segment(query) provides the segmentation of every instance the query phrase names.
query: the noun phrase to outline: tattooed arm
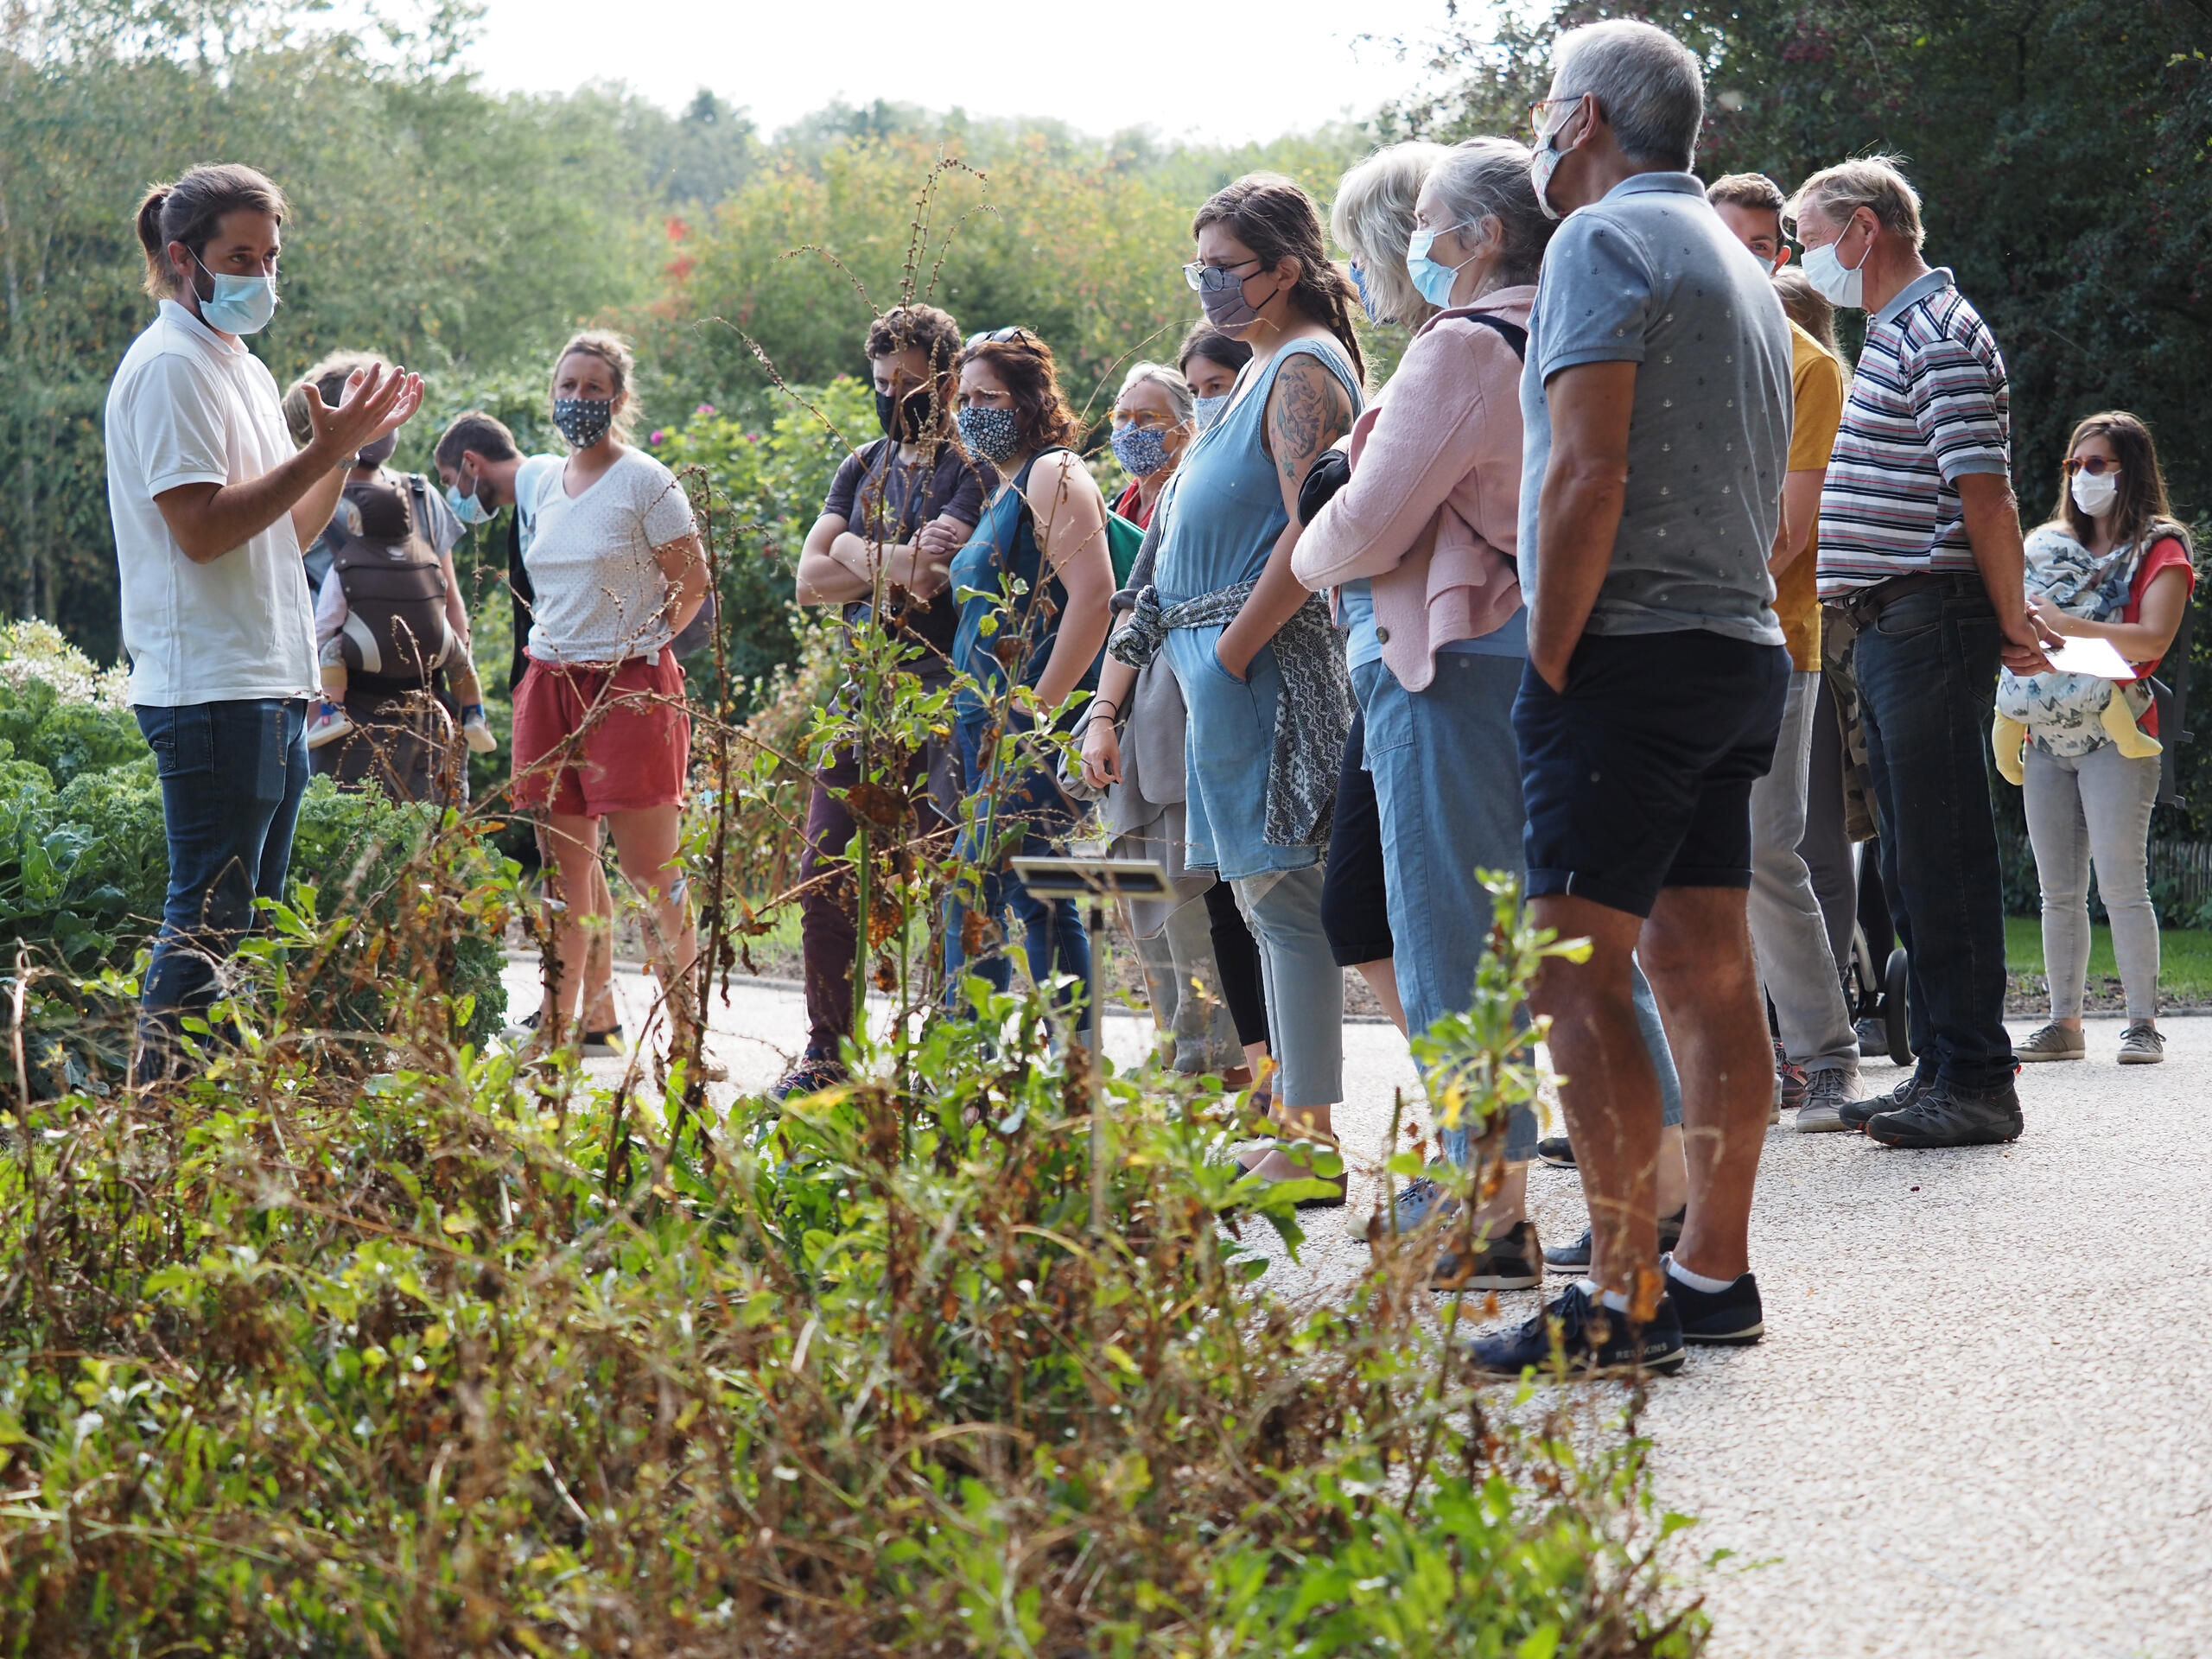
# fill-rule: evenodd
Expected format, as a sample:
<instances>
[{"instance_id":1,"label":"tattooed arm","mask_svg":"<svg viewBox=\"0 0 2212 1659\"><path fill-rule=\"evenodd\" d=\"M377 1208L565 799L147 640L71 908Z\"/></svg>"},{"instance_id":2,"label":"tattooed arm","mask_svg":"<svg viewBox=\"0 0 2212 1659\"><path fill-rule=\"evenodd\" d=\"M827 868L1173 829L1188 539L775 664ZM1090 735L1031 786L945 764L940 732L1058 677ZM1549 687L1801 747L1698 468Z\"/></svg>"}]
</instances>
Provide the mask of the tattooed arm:
<instances>
[{"instance_id":1,"label":"tattooed arm","mask_svg":"<svg viewBox=\"0 0 2212 1659\"><path fill-rule=\"evenodd\" d=\"M1324 364L1308 353L1291 356L1276 375L1263 419L1264 446L1273 460L1287 518L1253 594L1216 644L1216 656L1224 670L1236 678L1244 678L1251 660L1309 596L1292 571L1292 553L1300 534L1297 505L1300 489L1313 462L1351 430L1351 403L1343 385Z\"/></svg>"}]
</instances>

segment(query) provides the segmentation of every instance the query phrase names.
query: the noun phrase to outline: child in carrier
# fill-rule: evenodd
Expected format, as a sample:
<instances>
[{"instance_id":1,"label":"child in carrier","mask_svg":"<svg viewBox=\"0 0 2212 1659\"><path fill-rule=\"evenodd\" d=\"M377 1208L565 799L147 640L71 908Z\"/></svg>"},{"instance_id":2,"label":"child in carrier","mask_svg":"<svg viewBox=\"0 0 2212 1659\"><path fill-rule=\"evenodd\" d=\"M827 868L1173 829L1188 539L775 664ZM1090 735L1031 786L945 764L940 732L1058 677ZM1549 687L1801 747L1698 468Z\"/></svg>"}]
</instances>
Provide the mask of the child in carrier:
<instances>
[{"instance_id":1,"label":"child in carrier","mask_svg":"<svg viewBox=\"0 0 2212 1659\"><path fill-rule=\"evenodd\" d=\"M465 644L466 615L443 558L423 530L429 515L421 479L392 480L380 474L349 482L321 543L329 549L332 561L318 593L315 611L321 698L306 729L306 745L312 749L339 740L356 728L343 706L353 673L428 684L435 670L444 667L461 714L461 736L470 750L486 753L497 746L484 714L480 683Z\"/></svg>"}]
</instances>

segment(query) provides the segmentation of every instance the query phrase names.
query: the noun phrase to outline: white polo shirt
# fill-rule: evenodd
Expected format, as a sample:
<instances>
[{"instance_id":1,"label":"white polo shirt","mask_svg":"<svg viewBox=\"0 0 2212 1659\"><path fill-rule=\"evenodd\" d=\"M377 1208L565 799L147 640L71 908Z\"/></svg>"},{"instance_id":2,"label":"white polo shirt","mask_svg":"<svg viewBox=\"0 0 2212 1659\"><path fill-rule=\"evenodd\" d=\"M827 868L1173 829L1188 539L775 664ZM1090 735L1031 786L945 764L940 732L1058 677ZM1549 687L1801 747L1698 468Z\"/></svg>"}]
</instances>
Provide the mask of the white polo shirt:
<instances>
[{"instance_id":1,"label":"white polo shirt","mask_svg":"<svg viewBox=\"0 0 2212 1659\"><path fill-rule=\"evenodd\" d=\"M239 547L202 564L188 558L155 502L156 495L191 483L242 484L269 473L295 454L271 373L241 344L229 343L175 301L163 300L155 322L131 345L111 385L105 409L107 480L120 576L122 639L131 665L130 696L133 705L173 707L223 701L307 696L317 682L312 608L289 512Z\"/></svg>"}]
</instances>

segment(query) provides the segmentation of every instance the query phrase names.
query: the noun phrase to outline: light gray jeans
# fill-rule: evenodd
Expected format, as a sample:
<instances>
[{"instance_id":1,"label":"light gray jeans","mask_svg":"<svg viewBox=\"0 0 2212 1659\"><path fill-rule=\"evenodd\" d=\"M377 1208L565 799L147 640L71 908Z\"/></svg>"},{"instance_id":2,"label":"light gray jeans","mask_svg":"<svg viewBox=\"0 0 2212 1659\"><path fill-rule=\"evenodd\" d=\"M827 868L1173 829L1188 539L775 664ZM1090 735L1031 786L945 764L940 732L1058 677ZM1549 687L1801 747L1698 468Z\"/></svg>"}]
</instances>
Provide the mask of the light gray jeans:
<instances>
[{"instance_id":1,"label":"light gray jeans","mask_svg":"<svg viewBox=\"0 0 2212 1659\"><path fill-rule=\"evenodd\" d=\"M1825 918L1799 848L1804 837L1812 730L1821 677L1816 672L1791 671L1773 765L1751 793L1752 876L1747 911L1758 970L1777 1014L1784 1052L1808 1071L1839 1070L1857 1075L1859 1052L1832 953Z\"/></svg>"},{"instance_id":2,"label":"light gray jeans","mask_svg":"<svg viewBox=\"0 0 2212 1659\"><path fill-rule=\"evenodd\" d=\"M1204 898L1186 901L1173 912L1160 932L1148 938L1136 935L1136 945L1156 1019L1174 1040L1173 1068L1183 1075L1225 1071L1245 1064L1222 992L1211 944L1210 920Z\"/></svg>"},{"instance_id":3,"label":"light gray jeans","mask_svg":"<svg viewBox=\"0 0 2212 1659\"><path fill-rule=\"evenodd\" d=\"M2077 1020L2082 1014L2091 935L2086 898L2093 861L2099 895L2109 914L2114 951L2131 1021L2155 1018L2161 948L2157 918L2147 891L2147 831L2159 783L2160 757L2127 758L2108 741L2079 757L2055 758L2030 742L2025 751L2024 791L2026 821L2041 889L2041 923L2052 1019Z\"/></svg>"},{"instance_id":4,"label":"light gray jeans","mask_svg":"<svg viewBox=\"0 0 2212 1659\"><path fill-rule=\"evenodd\" d=\"M1240 907L1261 950L1263 984L1274 1059L1281 1069L1274 1098L1290 1109L1332 1106L1343 1099L1344 971L1336 962L1319 918L1324 868L1318 863L1298 869L1265 873L1231 882Z\"/></svg>"}]
</instances>

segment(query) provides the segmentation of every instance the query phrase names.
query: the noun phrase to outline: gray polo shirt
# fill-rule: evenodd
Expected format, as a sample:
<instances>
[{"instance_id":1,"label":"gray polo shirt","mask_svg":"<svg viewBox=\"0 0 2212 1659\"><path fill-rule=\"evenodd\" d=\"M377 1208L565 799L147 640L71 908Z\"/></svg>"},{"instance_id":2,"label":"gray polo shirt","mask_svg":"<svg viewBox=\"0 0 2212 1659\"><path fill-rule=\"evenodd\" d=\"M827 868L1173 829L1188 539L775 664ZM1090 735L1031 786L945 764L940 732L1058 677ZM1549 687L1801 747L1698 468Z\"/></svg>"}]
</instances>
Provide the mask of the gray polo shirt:
<instances>
[{"instance_id":1,"label":"gray polo shirt","mask_svg":"<svg viewBox=\"0 0 2212 1659\"><path fill-rule=\"evenodd\" d=\"M1615 360L1637 363L1625 502L1610 569L1586 626L1592 634L1629 634L1703 630L1757 644L1783 644L1766 563L1777 531L1793 410L1790 334L1768 273L1725 227L1688 173L1636 175L1567 218L1547 250L1530 319L1529 347L1521 391L1525 440L1517 548L1523 588L1534 593L1541 542L1537 511L1553 442L1545 387L1551 376L1578 365Z\"/></svg>"}]
</instances>

